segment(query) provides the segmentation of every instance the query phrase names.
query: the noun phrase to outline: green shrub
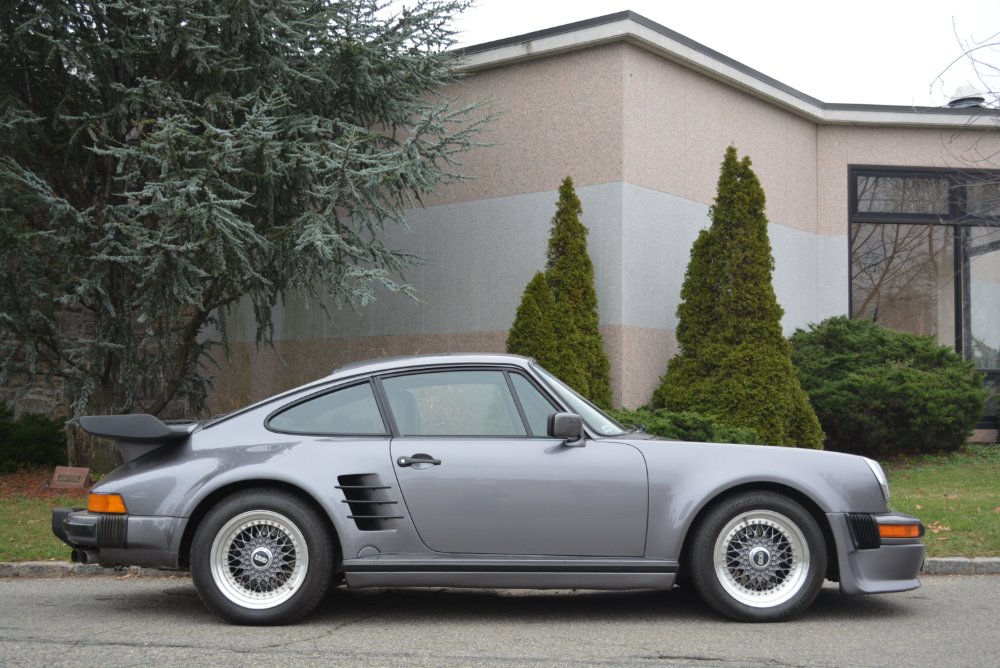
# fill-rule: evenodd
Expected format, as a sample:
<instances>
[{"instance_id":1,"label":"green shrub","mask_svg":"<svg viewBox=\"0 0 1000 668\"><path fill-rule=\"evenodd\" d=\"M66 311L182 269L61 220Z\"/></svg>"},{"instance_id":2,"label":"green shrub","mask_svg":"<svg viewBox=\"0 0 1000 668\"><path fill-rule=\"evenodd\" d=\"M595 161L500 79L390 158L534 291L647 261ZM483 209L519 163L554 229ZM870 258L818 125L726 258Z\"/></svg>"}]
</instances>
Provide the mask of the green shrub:
<instances>
[{"instance_id":1,"label":"green shrub","mask_svg":"<svg viewBox=\"0 0 1000 668\"><path fill-rule=\"evenodd\" d=\"M776 299L771 279L774 264L767 232L765 196L748 157L738 160L735 148L731 146L726 151L711 212L711 226L700 233L693 246L682 289L678 315L677 338L681 351L671 359L652 400L652 407L684 412L691 411L724 420L731 425L753 429L766 444L822 448L823 436L820 425L791 363L789 345L781 331L782 310Z\"/></svg>"},{"instance_id":2,"label":"green shrub","mask_svg":"<svg viewBox=\"0 0 1000 668\"><path fill-rule=\"evenodd\" d=\"M760 439L756 431L749 428L731 427L721 423L713 417L692 412L671 412L664 409L643 409L633 410L621 409L607 412L622 425L641 426L646 433L678 440L700 442L739 443L759 443Z\"/></svg>"},{"instance_id":3,"label":"green shrub","mask_svg":"<svg viewBox=\"0 0 1000 668\"><path fill-rule=\"evenodd\" d=\"M569 176L561 184L548 244L545 274L536 274L526 288L507 342L507 351L533 357L551 372L598 406L607 407L611 406L610 367L599 328L598 302L594 285L594 268L587 249L588 228L580 221L582 206Z\"/></svg>"},{"instance_id":4,"label":"green shrub","mask_svg":"<svg viewBox=\"0 0 1000 668\"><path fill-rule=\"evenodd\" d=\"M808 393L826 434L826 447L832 450L864 454L877 457L896 454L955 450L965 443L969 433L983 413L986 394L981 373L949 347L938 345L932 338L888 330L867 320L851 320L840 315L813 326L807 331L797 330L791 338L793 357L802 386Z\"/></svg>"},{"instance_id":5,"label":"green shrub","mask_svg":"<svg viewBox=\"0 0 1000 668\"><path fill-rule=\"evenodd\" d=\"M556 359L559 354L559 348L553 322L555 311L554 299L542 272L536 272L523 293L521 302L517 309L514 323L509 331L506 343L506 352L531 357L549 370L557 368Z\"/></svg>"},{"instance_id":6,"label":"green shrub","mask_svg":"<svg viewBox=\"0 0 1000 668\"><path fill-rule=\"evenodd\" d=\"M4 403L0 401L0 472L12 472L23 466L35 466L52 467L65 464L67 455L63 422L38 414L26 413L15 419Z\"/></svg>"}]
</instances>

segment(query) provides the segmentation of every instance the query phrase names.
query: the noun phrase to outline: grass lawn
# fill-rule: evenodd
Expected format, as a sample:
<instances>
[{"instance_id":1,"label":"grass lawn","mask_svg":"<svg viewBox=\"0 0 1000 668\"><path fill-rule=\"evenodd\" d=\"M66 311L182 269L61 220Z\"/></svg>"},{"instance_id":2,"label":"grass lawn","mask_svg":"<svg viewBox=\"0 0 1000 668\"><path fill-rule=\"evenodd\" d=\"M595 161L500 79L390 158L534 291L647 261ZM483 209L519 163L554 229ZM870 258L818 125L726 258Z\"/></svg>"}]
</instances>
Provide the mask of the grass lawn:
<instances>
[{"instance_id":1,"label":"grass lawn","mask_svg":"<svg viewBox=\"0 0 1000 668\"><path fill-rule=\"evenodd\" d=\"M928 529L925 539L929 556L1000 556L1000 446L969 446L958 453L907 458L885 463L892 495L890 504L894 509L915 515L923 520ZM0 562L59 559L68 560L70 550L53 536L51 530L51 509L58 506L86 506L86 495L47 489L52 473L49 469L0 475Z\"/></svg>"},{"instance_id":2,"label":"grass lawn","mask_svg":"<svg viewBox=\"0 0 1000 668\"><path fill-rule=\"evenodd\" d=\"M46 487L52 476L52 470L25 470L14 474L0 475L0 562L43 560L55 559L69 561L70 548L57 539L51 532L51 510L59 506L85 507L87 503L86 493L68 492L64 490L51 490Z\"/></svg>"},{"instance_id":3,"label":"grass lawn","mask_svg":"<svg viewBox=\"0 0 1000 668\"><path fill-rule=\"evenodd\" d=\"M954 556L1000 556L1000 445L987 446L968 446L960 452L944 455L922 456L885 463L891 494L890 505L896 510L912 514L922 519L927 527L926 543L929 557Z\"/></svg>"}]
</instances>

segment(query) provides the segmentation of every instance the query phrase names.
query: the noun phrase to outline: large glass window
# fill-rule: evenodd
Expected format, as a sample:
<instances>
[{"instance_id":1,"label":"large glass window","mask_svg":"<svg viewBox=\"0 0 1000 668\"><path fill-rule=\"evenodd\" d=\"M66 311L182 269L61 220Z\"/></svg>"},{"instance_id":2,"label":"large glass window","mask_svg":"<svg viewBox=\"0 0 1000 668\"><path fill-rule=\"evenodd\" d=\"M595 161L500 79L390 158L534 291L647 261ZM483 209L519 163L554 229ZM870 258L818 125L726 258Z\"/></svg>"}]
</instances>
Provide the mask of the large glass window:
<instances>
[{"instance_id":1,"label":"large glass window","mask_svg":"<svg viewBox=\"0 0 1000 668\"><path fill-rule=\"evenodd\" d=\"M932 176L898 176L867 174L858 174L856 178L858 211L872 213L939 214L947 214L949 206L949 184L946 179Z\"/></svg>"},{"instance_id":2,"label":"large glass window","mask_svg":"<svg viewBox=\"0 0 1000 668\"><path fill-rule=\"evenodd\" d=\"M968 304L965 342L969 358L973 360L980 369L1000 370L1000 227L971 227L964 230L964 253L968 263Z\"/></svg>"},{"instance_id":3,"label":"large glass window","mask_svg":"<svg viewBox=\"0 0 1000 668\"><path fill-rule=\"evenodd\" d=\"M941 344L954 344L954 242L951 230L944 226L903 224L860 223L851 226L852 268L852 286L851 315L855 318L870 318L889 328L925 335L934 335Z\"/></svg>"},{"instance_id":4,"label":"large glass window","mask_svg":"<svg viewBox=\"0 0 1000 668\"><path fill-rule=\"evenodd\" d=\"M869 318L889 328L935 337L941 344L953 346L985 373L991 397L983 423L998 424L996 392L1000 382L1000 174L852 168L850 241L851 283L851 317Z\"/></svg>"}]
</instances>

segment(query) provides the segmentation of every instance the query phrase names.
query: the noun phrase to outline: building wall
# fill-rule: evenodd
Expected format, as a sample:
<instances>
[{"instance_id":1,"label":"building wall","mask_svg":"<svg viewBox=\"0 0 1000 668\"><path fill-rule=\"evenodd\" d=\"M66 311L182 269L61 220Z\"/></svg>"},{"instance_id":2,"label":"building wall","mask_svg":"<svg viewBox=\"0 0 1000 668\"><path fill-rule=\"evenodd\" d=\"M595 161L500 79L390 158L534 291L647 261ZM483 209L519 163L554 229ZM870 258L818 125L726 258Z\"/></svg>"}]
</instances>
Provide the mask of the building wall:
<instances>
[{"instance_id":1,"label":"building wall","mask_svg":"<svg viewBox=\"0 0 1000 668\"><path fill-rule=\"evenodd\" d=\"M784 311L784 332L848 311L847 165L856 164L961 166L951 130L823 125L624 41L478 71L446 91L460 100L491 99L497 116L485 137L492 145L465 155L460 172L472 179L449 186L408 215L409 229L390 229L390 243L427 261L406 274L420 301L388 293L362 312L336 311L331 323L318 304L286 303L275 314L275 351L257 351L248 309L231 318L232 361L222 361L210 403L222 411L327 373L337 365L356 359L423 352L501 351L523 290L533 273L544 268L547 240L561 179L572 176L581 199L600 306L600 323L611 365L614 404L634 407L647 402L676 349L676 311L691 245L707 223L725 147L731 144L750 159L768 197L769 234L775 259L774 288Z\"/></svg>"},{"instance_id":2,"label":"building wall","mask_svg":"<svg viewBox=\"0 0 1000 668\"><path fill-rule=\"evenodd\" d=\"M245 306L227 320L229 337L234 354L232 363L224 363L213 390L212 407L220 411L221 396L247 396L238 388L251 384L253 400L329 373L336 365L359 359L424 352L474 351L502 352L523 291L535 272L544 269L549 231L558 192L545 192L444 204L409 212L409 229L395 229L390 235L392 245L422 256L426 262L406 273L420 301L401 294L380 293L377 301L358 313L330 305L332 322L319 305L290 300L274 309L275 345L284 365L272 351L256 350L252 311ZM622 188L619 182L577 188L584 209L583 220L590 230L588 239L601 311L601 325L609 354L620 361L625 342L621 330L622 260L621 244ZM616 364L611 383L620 395L622 379Z\"/></svg>"},{"instance_id":3,"label":"building wall","mask_svg":"<svg viewBox=\"0 0 1000 668\"><path fill-rule=\"evenodd\" d=\"M446 90L445 94L466 102L489 100L496 115L482 139L492 145L462 157L461 173L471 179L442 189L440 197L426 201L432 205L555 191L565 176L572 175L577 187L622 181L623 150L622 125L622 55L625 44L611 44L477 72Z\"/></svg>"},{"instance_id":4,"label":"building wall","mask_svg":"<svg viewBox=\"0 0 1000 668\"><path fill-rule=\"evenodd\" d=\"M625 181L704 204L712 203L725 149L733 144L741 156L748 154L767 195L767 214L771 223L809 232L816 233L816 124L734 88L634 46L628 46L624 54L625 70Z\"/></svg>"}]
</instances>

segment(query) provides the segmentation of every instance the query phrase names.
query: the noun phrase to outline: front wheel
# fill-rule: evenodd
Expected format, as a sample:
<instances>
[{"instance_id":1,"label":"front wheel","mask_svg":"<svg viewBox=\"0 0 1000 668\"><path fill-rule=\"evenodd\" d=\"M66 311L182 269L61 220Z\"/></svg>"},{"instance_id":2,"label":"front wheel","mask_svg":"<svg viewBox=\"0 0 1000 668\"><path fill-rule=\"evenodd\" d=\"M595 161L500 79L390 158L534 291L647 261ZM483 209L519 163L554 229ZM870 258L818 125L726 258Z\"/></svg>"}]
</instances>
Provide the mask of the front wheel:
<instances>
[{"instance_id":1,"label":"front wheel","mask_svg":"<svg viewBox=\"0 0 1000 668\"><path fill-rule=\"evenodd\" d=\"M689 561L691 579L702 598L717 611L736 620L757 622L786 620L798 615L812 603L821 588L825 576L827 557L823 535L815 519L799 504L785 496L769 492L757 492L732 497L713 508L695 530Z\"/></svg>"},{"instance_id":2,"label":"front wheel","mask_svg":"<svg viewBox=\"0 0 1000 668\"><path fill-rule=\"evenodd\" d=\"M273 625L290 623L307 614L326 595L336 563L336 552L329 530L318 513L296 496L275 490L247 490L224 499L208 513L196 531L192 544L191 563L193 581L200 596L209 608L231 623L252 625Z\"/></svg>"}]
</instances>

